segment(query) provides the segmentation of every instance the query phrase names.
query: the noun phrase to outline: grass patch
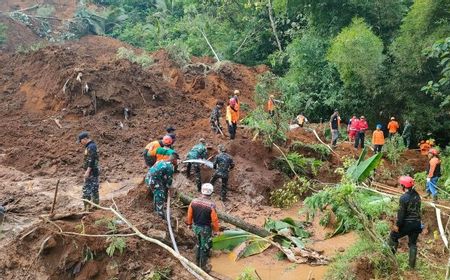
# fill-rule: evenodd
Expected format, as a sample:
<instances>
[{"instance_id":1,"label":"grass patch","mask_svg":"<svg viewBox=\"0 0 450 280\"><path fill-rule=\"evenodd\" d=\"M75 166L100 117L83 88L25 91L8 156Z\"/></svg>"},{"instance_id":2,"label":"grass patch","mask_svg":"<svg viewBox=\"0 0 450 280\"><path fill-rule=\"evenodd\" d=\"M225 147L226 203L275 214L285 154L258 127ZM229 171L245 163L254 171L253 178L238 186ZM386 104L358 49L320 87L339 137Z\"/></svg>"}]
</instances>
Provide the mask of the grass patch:
<instances>
[{"instance_id":1,"label":"grass patch","mask_svg":"<svg viewBox=\"0 0 450 280\"><path fill-rule=\"evenodd\" d=\"M294 141L290 148L291 151L296 151L298 152L302 151L308 153L309 153L316 158L322 160L326 160L330 158L331 152L328 147L322 144L308 144L298 141Z\"/></svg>"},{"instance_id":2,"label":"grass patch","mask_svg":"<svg viewBox=\"0 0 450 280\"><path fill-rule=\"evenodd\" d=\"M122 47L117 50L117 54L116 55L118 59L124 59L128 60L133 63L136 63L140 65L144 68L146 68L150 66L154 63L154 60L149 56L145 54L138 55L132 50L127 49L127 48Z\"/></svg>"}]
</instances>

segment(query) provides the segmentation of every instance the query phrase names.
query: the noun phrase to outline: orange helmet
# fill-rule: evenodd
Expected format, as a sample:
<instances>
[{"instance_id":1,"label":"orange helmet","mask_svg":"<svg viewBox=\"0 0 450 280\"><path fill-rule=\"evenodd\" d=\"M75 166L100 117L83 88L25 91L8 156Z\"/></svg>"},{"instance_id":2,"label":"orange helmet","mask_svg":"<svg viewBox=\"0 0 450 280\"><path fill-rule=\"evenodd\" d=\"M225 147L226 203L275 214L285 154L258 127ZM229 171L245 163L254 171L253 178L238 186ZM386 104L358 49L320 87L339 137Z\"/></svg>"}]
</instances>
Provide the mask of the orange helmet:
<instances>
[{"instance_id":1,"label":"orange helmet","mask_svg":"<svg viewBox=\"0 0 450 280\"><path fill-rule=\"evenodd\" d=\"M163 137L162 141L164 145L164 146L168 146L172 145L173 141L172 137L168 135L167 135Z\"/></svg>"},{"instance_id":2,"label":"orange helmet","mask_svg":"<svg viewBox=\"0 0 450 280\"><path fill-rule=\"evenodd\" d=\"M400 185L406 188L412 188L414 185L414 179L412 177L408 176L401 176L398 181Z\"/></svg>"}]
</instances>

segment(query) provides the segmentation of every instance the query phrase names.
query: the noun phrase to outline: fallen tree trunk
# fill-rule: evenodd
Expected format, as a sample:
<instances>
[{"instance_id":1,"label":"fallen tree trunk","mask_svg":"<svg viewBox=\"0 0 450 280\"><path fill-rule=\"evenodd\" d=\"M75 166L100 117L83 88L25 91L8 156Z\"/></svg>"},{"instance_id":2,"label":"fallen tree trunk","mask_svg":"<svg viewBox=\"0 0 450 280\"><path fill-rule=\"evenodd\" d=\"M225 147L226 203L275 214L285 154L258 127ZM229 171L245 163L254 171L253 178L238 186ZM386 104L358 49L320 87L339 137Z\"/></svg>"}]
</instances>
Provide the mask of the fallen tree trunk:
<instances>
[{"instance_id":1,"label":"fallen tree trunk","mask_svg":"<svg viewBox=\"0 0 450 280\"><path fill-rule=\"evenodd\" d=\"M225 222L229 223L237 227L246 231L262 237L266 237L270 235L270 232L266 230L263 228L250 224L239 218L230 215L220 211L217 211L218 217ZM193 198L183 193L179 192L178 191L178 195L181 202L186 205L189 205Z\"/></svg>"}]
</instances>

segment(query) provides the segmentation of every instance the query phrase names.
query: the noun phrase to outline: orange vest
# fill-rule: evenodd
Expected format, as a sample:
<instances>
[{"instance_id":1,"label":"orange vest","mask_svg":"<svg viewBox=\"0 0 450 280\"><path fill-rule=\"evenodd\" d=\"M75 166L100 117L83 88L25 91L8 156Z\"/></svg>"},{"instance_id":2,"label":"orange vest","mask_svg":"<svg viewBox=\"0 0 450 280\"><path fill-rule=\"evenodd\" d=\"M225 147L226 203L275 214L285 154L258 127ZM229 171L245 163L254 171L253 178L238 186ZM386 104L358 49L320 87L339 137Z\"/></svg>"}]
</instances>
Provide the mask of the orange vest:
<instances>
[{"instance_id":1,"label":"orange vest","mask_svg":"<svg viewBox=\"0 0 450 280\"><path fill-rule=\"evenodd\" d=\"M269 112L274 110L274 104L273 100L269 98L267 105L268 110Z\"/></svg>"},{"instance_id":2,"label":"orange vest","mask_svg":"<svg viewBox=\"0 0 450 280\"><path fill-rule=\"evenodd\" d=\"M157 140L149 143L145 148L146 152L147 150L149 155L154 157L156 154L156 149L160 147L161 147L160 141L158 140Z\"/></svg>"},{"instance_id":3,"label":"orange vest","mask_svg":"<svg viewBox=\"0 0 450 280\"><path fill-rule=\"evenodd\" d=\"M392 121L389 122L387 127L389 131L389 133L391 133L392 134L397 132L399 128L399 125L397 121L392 120Z\"/></svg>"},{"instance_id":4,"label":"orange vest","mask_svg":"<svg viewBox=\"0 0 450 280\"><path fill-rule=\"evenodd\" d=\"M379 130L375 130L373 133L372 140L372 144L375 145L384 145L385 141L383 131Z\"/></svg>"},{"instance_id":5,"label":"orange vest","mask_svg":"<svg viewBox=\"0 0 450 280\"><path fill-rule=\"evenodd\" d=\"M237 123L239 119L239 110L235 108L233 108L229 105L226 110L226 118L227 122Z\"/></svg>"}]
</instances>

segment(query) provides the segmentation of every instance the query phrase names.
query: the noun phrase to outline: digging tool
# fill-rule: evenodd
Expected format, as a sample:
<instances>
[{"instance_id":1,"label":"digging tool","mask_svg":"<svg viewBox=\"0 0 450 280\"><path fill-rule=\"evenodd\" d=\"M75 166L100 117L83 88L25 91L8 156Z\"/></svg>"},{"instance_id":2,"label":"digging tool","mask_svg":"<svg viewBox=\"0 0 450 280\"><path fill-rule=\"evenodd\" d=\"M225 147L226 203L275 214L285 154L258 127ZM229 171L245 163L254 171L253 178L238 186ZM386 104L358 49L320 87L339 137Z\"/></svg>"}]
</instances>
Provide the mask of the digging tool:
<instances>
[{"instance_id":1,"label":"digging tool","mask_svg":"<svg viewBox=\"0 0 450 280\"><path fill-rule=\"evenodd\" d=\"M58 179L56 185L54 196L54 197L50 213L50 217L51 216L53 215L56 202L57 198L59 183L60 183L60 179Z\"/></svg>"},{"instance_id":2,"label":"digging tool","mask_svg":"<svg viewBox=\"0 0 450 280\"><path fill-rule=\"evenodd\" d=\"M198 163L203 164L212 169L213 169L213 163L211 161L203 159L192 159L190 160L186 160L182 162L185 163Z\"/></svg>"},{"instance_id":3,"label":"digging tool","mask_svg":"<svg viewBox=\"0 0 450 280\"><path fill-rule=\"evenodd\" d=\"M215 122L214 124L221 134L223 136L225 136L222 130L219 125Z\"/></svg>"}]
</instances>

